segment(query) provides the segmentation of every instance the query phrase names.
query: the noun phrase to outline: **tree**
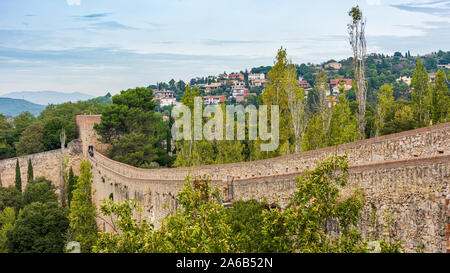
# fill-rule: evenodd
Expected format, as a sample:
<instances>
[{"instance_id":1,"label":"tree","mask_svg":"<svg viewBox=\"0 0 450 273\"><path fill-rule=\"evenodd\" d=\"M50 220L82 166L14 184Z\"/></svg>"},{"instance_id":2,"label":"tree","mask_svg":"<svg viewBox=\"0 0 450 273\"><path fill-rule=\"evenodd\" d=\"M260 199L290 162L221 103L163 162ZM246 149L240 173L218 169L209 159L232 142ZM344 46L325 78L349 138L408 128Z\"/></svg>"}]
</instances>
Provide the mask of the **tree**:
<instances>
[{"instance_id":1,"label":"tree","mask_svg":"<svg viewBox=\"0 0 450 273\"><path fill-rule=\"evenodd\" d=\"M358 6L351 9L348 13L352 20L348 27L349 38L353 53L353 64L355 84L358 106L358 113L359 129L360 139L364 139L365 135L365 117L367 93L367 86L365 75L366 42L365 35L366 20L363 16L362 12Z\"/></svg>"},{"instance_id":2,"label":"tree","mask_svg":"<svg viewBox=\"0 0 450 273\"><path fill-rule=\"evenodd\" d=\"M172 215L167 216L156 231L146 220L139 218L141 208L136 211L137 207L134 200L128 201L121 204L114 204L110 199L101 206L101 210L104 215L114 215L117 220L115 225L119 229L114 233L100 233L99 238L94 248L94 252L143 253L147 252L180 253L193 253L230 252L232 248L230 227L225 220L227 216L226 209L219 202L221 197L219 191L211 187L208 180L200 179L191 180L189 175L182 190L178 193L177 198L180 208ZM133 218L133 214L137 214L138 218Z\"/></svg>"},{"instance_id":3,"label":"tree","mask_svg":"<svg viewBox=\"0 0 450 273\"><path fill-rule=\"evenodd\" d=\"M69 170L67 181L67 198L69 206L70 206L71 201L73 196L73 192L76 182L78 178L79 177L74 176L72 165Z\"/></svg>"},{"instance_id":4,"label":"tree","mask_svg":"<svg viewBox=\"0 0 450 273\"><path fill-rule=\"evenodd\" d=\"M67 218L67 210L58 206L57 202L45 202L47 203L34 202L25 207L19 214L17 221L13 229L7 233L8 247L8 252L13 253L62 253L65 243L65 234L69 225L69 222Z\"/></svg>"},{"instance_id":5,"label":"tree","mask_svg":"<svg viewBox=\"0 0 450 273\"><path fill-rule=\"evenodd\" d=\"M378 94L378 102L376 116L376 135L374 136L378 137L379 136L379 132L383 129L385 121L385 117L388 110L392 105L394 100L393 95L393 90L392 86L385 84L380 89L381 93Z\"/></svg>"},{"instance_id":6,"label":"tree","mask_svg":"<svg viewBox=\"0 0 450 273\"><path fill-rule=\"evenodd\" d=\"M446 82L446 77L445 73L441 70L439 70L436 75L435 79L435 83L432 88L432 116L433 124L437 124L441 122L445 122L448 121L450 110L449 112L450 106L450 96Z\"/></svg>"},{"instance_id":7,"label":"tree","mask_svg":"<svg viewBox=\"0 0 450 273\"><path fill-rule=\"evenodd\" d=\"M15 139L18 139L22 134L30 125L36 121L36 117L31 114L30 112L26 111L15 117L13 122L14 124L14 129Z\"/></svg>"},{"instance_id":8,"label":"tree","mask_svg":"<svg viewBox=\"0 0 450 273\"><path fill-rule=\"evenodd\" d=\"M414 88L412 95L412 100L414 103L414 108L416 116L416 120L419 128L427 125L430 119L430 108L431 102L430 89L429 78L425 67L423 67L421 60L417 60L415 70L411 81Z\"/></svg>"},{"instance_id":9,"label":"tree","mask_svg":"<svg viewBox=\"0 0 450 273\"><path fill-rule=\"evenodd\" d=\"M265 205L255 200L250 200L246 201L238 200L232 203L232 207L227 210L227 216L226 220L230 225L232 234L231 237L234 242L235 247L234 251L246 253L263 252L268 251L261 246L262 236L261 231L263 227L263 211L266 209Z\"/></svg>"},{"instance_id":10,"label":"tree","mask_svg":"<svg viewBox=\"0 0 450 273\"><path fill-rule=\"evenodd\" d=\"M384 135L410 130L415 128L416 122L413 109L410 105L406 104L397 104L390 114L389 121L387 121L381 132Z\"/></svg>"},{"instance_id":11,"label":"tree","mask_svg":"<svg viewBox=\"0 0 450 273\"><path fill-rule=\"evenodd\" d=\"M322 126L322 130L325 135L327 135L330 128L332 110L329 106L327 102L327 92L329 92L329 88L327 76L326 71L321 72L317 73L314 86L317 92L318 96L317 108L321 116Z\"/></svg>"},{"instance_id":12,"label":"tree","mask_svg":"<svg viewBox=\"0 0 450 273\"><path fill-rule=\"evenodd\" d=\"M102 232L98 234L98 238L95 242L95 244L92 249L92 252L97 253L134 253L155 252L156 244L153 239L153 225L149 223L144 219L140 218L136 219L133 215L136 215L136 209L139 216L142 214L142 208L138 206L134 199L132 200L119 203L115 203L111 199L107 200L104 200L102 205L100 207L102 214L106 216L115 216L116 221L115 221L114 226L118 229L113 233Z\"/></svg>"},{"instance_id":13,"label":"tree","mask_svg":"<svg viewBox=\"0 0 450 273\"><path fill-rule=\"evenodd\" d=\"M169 86L171 90L175 90L176 88L175 82L176 83L174 79L171 79L169 82Z\"/></svg>"},{"instance_id":14,"label":"tree","mask_svg":"<svg viewBox=\"0 0 450 273\"><path fill-rule=\"evenodd\" d=\"M223 141L218 141L217 146L217 153L215 157L215 162L216 164L220 164L240 162L244 161L244 145L241 141L233 140L221 140Z\"/></svg>"},{"instance_id":15,"label":"tree","mask_svg":"<svg viewBox=\"0 0 450 273\"><path fill-rule=\"evenodd\" d=\"M212 147L212 144L204 141L202 135L202 140L196 141L192 139L186 140L184 139L176 142L175 144L177 152L177 156L173 166L179 167L211 164L215 160L210 156L214 153L210 150L202 154L198 152L196 158L194 158L195 151L196 149L205 151L205 149ZM190 86L186 86L186 91L185 91L181 101L182 104L188 107L191 112L191 129L194 123L194 102L196 97L200 97L200 93L198 87L191 88ZM204 103L202 99L202 108ZM187 130L184 127L183 130ZM181 118L182 116L178 117Z\"/></svg>"},{"instance_id":16,"label":"tree","mask_svg":"<svg viewBox=\"0 0 450 273\"><path fill-rule=\"evenodd\" d=\"M34 180L33 168L32 165L31 159L30 157L28 161L27 176L27 184Z\"/></svg>"},{"instance_id":17,"label":"tree","mask_svg":"<svg viewBox=\"0 0 450 273\"><path fill-rule=\"evenodd\" d=\"M295 142L295 152L300 152L302 149L304 133L305 133L307 123L306 104L305 93L303 89L298 86L297 75L296 69L291 63L290 66L285 70L285 74L283 78L283 88L287 94L288 104L288 108L291 115L292 129L293 127Z\"/></svg>"},{"instance_id":18,"label":"tree","mask_svg":"<svg viewBox=\"0 0 450 273\"><path fill-rule=\"evenodd\" d=\"M7 207L2 210L0 210L0 253L6 253L8 249L7 233L13 229L15 225L16 221L16 213L14 209L15 208Z\"/></svg>"},{"instance_id":19,"label":"tree","mask_svg":"<svg viewBox=\"0 0 450 273\"><path fill-rule=\"evenodd\" d=\"M317 112L309 118L305 134L305 141L303 145L303 150L313 150L325 147L327 146L327 141L325 133L323 130L323 126L322 117L320 112Z\"/></svg>"},{"instance_id":20,"label":"tree","mask_svg":"<svg viewBox=\"0 0 450 273\"><path fill-rule=\"evenodd\" d=\"M11 185L12 186L6 187L0 187L0 211L4 210L6 207L10 207L14 208L16 212L20 212L19 211L23 206L23 202L22 195L20 191L18 191L16 187Z\"/></svg>"},{"instance_id":21,"label":"tree","mask_svg":"<svg viewBox=\"0 0 450 273\"><path fill-rule=\"evenodd\" d=\"M297 177L297 190L294 194L291 206L285 210L286 218L288 229L288 236L294 237L294 247L302 252L358 252L364 250L361 246L361 237L356 230L360 213L363 207L362 196L357 192L346 199L338 201L339 192L338 188L346 185L348 177L348 167L346 157L331 157L322 163L318 163L316 169L311 171L305 170L304 175ZM339 228L340 235L335 236L331 236L331 221L336 221Z\"/></svg>"},{"instance_id":22,"label":"tree","mask_svg":"<svg viewBox=\"0 0 450 273\"><path fill-rule=\"evenodd\" d=\"M64 131L66 135L66 140L64 144L66 144L73 139L76 138L77 132L77 128L74 124L67 121L60 117L53 117L45 121L44 126L44 131L42 141L46 150L50 150L57 149L61 148L61 144L60 137L61 133Z\"/></svg>"},{"instance_id":23,"label":"tree","mask_svg":"<svg viewBox=\"0 0 450 273\"><path fill-rule=\"evenodd\" d=\"M20 137L18 142L15 145L18 155L24 155L42 152L45 148L43 143L44 129L43 125L39 121L29 126L23 133Z\"/></svg>"},{"instance_id":24,"label":"tree","mask_svg":"<svg viewBox=\"0 0 450 273\"><path fill-rule=\"evenodd\" d=\"M15 181L15 185L16 189L20 192L22 192L22 184L20 168L19 161L17 158L16 164Z\"/></svg>"},{"instance_id":25,"label":"tree","mask_svg":"<svg viewBox=\"0 0 450 273\"><path fill-rule=\"evenodd\" d=\"M92 176L90 161L83 161L80 166L80 175L73 191L73 196L70 205L70 212L69 216L70 222L70 232L78 242L80 242L82 252L90 252L96 240L98 230L95 219L96 217L96 208L92 201Z\"/></svg>"},{"instance_id":26,"label":"tree","mask_svg":"<svg viewBox=\"0 0 450 273\"><path fill-rule=\"evenodd\" d=\"M337 104L331 108L329 108L328 104L323 105L324 110L315 114L309 119L305 135L304 150L312 150L320 148L354 141L358 139L358 123L355 117L352 113L349 102L346 98L347 97L344 91L344 86L340 85L340 92L343 95L339 95ZM324 111L329 111L326 116L322 115ZM324 122L324 118L325 116L325 124Z\"/></svg>"},{"instance_id":27,"label":"tree","mask_svg":"<svg viewBox=\"0 0 450 273\"><path fill-rule=\"evenodd\" d=\"M106 106L102 112L101 123L94 126L94 127L102 138L102 142L112 144L107 156L116 160L138 167L152 163L156 158L156 149L159 143L166 139L158 139L157 131L157 127L160 117L156 117L154 111L156 103L153 99L153 92L148 88L137 88L123 91L118 95L113 96L112 100L112 104Z\"/></svg>"},{"instance_id":28,"label":"tree","mask_svg":"<svg viewBox=\"0 0 450 273\"><path fill-rule=\"evenodd\" d=\"M30 204L34 202L46 203L48 202L52 203L53 202L57 203L58 201L58 197L54 190L54 188L47 182L41 182L37 183L33 183L27 184L23 194L23 201L25 206Z\"/></svg>"},{"instance_id":29,"label":"tree","mask_svg":"<svg viewBox=\"0 0 450 273\"><path fill-rule=\"evenodd\" d=\"M342 85L341 91L341 95L338 96L338 101L336 105L332 109L330 127L327 139L328 139L327 146L337 145L354 141L358 140L358 122L355 116L351 112L350 106L348 101L344 92L344 88Z\"/></svg>"},{"instance_id":30,"label":"tree","mask_svg":"<svg viewBox=\"0 0 450 273\"><path fill-rule=\"evenodd\" d=\"M425 65L426 69L430 71L430 70L434 70L437 69L437 59L435 58L425 58Z\"/></svg>"},{"instance_id":31,"label":"tree","mask_svg":"<svg viewBox=\"0 0 450 273\"><path fill-rule=\"evenodd\" d=\"M267 75L268 81L264 92L261 96L262 100L262 104L267 106L268 117L271 116L271 105L278 105L280 113L279 120L279 145L278 149L274 151L261 153L260 150L258 154L264 158L277 156L290 153L289 146L289 139L291 135L291 130L290 115L288 105L288 98L286 90L283 87L283 78L285 77L286 69L290 66L287 56L286 50L282 46L278 51L274 65ZM258 145L256 147L260 146L261 140L259 139L254 142ZM291 71L291 75L288 77L292 78L293 71Z\"/></svg>"},{"instance_id":32,"label":"tree","mask_svg":"<svg viewBox=\"0 0 450 273\"><path fill-rule=\"evenodd\" d=\"M154 136L149 136L145 134L136 134L133 133L122 136L119 140L114 141L114 145L110 148L109 154L112 159L134 166L139 167L144 167L155 161L157 157L155 144L156 140Z\"/></svg>"}]
</instances>

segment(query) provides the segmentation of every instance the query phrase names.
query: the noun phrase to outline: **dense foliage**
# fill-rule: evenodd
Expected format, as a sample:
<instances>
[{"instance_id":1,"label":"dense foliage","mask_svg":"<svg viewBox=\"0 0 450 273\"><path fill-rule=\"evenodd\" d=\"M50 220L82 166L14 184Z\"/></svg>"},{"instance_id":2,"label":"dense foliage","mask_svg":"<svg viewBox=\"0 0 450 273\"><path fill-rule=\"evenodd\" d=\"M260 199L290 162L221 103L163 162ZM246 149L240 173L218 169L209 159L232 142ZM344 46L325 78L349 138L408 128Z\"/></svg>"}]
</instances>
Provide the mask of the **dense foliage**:
<instances>
[{"instance_id":1,"label":"dense foliage","mask_svg":"<svg viewBox=\"0 0 450 273\"><path fill-rule=\"evenodd\" d=\"M67 210L58 206L56 202L48 202L44 203L38 202L33 202L24 208L19 214L16 222L14 228L7 233L7 242L8 252L17 253L55 253L62 252L65 244L65 236L69 223L67 216Z\"/></svg>"},{"instance_id":2,"label":"dense foliage","mask_svg":"<svg viewBox=\"0 0 450 273\"><path fill-rule=\"evenodd\" d=\"M85 101L80 101L75 103L69 102L56 105L49 105L36 117L28 112L24 112L17 116L13 117L8 117L0 114L0 159L36 153L50 150L60 148L60 140L59 135L64 130L66 134L66 144L74 139L78 137L78 129L76 125L76 115L83 114L100 114L104 106L110 102L111 94L105 96Z\"/></svg>"},{"instance_id":3,"label":"dense foliage","mask_svg":"<svg viewBox=\"0 0 450 273\"><path fill-rule=\"evenodd\" d=\"M97 226L95 221L96 213L96 209L92 201L92 175L90 161L83 161L80 166L80 175L74 187L70 204L70 212L69 216L70 224L69 236L80 243L82 252L90 252L93 245L96 239Z\"/></svg>"},{"instance_id":4,"label":"dense foliage","mask_svg":"<svg viewBox=\"0 0 450 273\"><path fill-rule=\"evenodd\" d=\"M110 148L108 154L112 159L138 167L148 168L153 166L165 165L171 165L171 160L167 158L167 152L164 145L167 145L167 139L166 134L170 129L167 123L163 122L161 117L155 114L156 103L153 99L153 93L151 89L143 88L136 88L125 91L121 91L121 93L112 97L112 103L106 106L103 110L100 124L96 124L95 128L101 137L104 143L110 144Z\"/></svg>"}]
</instances>

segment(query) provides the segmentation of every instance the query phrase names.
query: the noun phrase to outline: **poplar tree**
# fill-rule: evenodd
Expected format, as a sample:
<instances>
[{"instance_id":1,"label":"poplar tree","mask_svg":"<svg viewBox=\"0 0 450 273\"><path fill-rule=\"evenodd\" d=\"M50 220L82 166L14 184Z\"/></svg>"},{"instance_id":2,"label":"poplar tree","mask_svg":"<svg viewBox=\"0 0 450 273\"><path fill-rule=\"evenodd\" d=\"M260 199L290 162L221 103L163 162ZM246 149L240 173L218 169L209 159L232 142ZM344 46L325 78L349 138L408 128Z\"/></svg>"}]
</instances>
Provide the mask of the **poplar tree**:
<instances>
[{"instance_id":1,"label":"poplar tree","mask_svg":"<svg viewBox=\"0 0 450 273\"><path fill-rule=\"evenodd\" d=\"M340 93L337 104L332 108L332 112L329 133L327 138L328 140L328 146L337 145L352 142L358 140L358 122L355 116L351 112L350 105L348 101L344 90L344 86L340 84Z\"/></svg>"},{"instance_id":2,"label":"poplar tree","mask_svg":"<svg viewBox=\"0 0 450 273\"><path fill-rule=\"evenodd\" d=\"M20 168L19 161L17 158L16 165L16 170L15 181L15 185L16 189L20 192L22 192L22 184Z\"/></svg>"},{"instance_id":3,"label":"poplar tree","mask_svg":"<svg viewBox=\"0 0 450 273\"><path fill-rule=\"evenodd\" d=\"M261 141L259 137L255 144L257 154L257 159L268 158L278 156L284 154L289 153L289 139L291 132L290 114L288 104L288 96L283 84L283 80L285 76L286 70L290 66L287 56L286 50L282 46L278 51L274 65L267 75L268 77L268 83L261 97L262 99L262 104L267 106L268 117L271 117L271 105L278 105L280 114L279 119L279 138L280 144L277 150L270 152L266 152L262 153L259 149Z\"/></svg>"},{"instance_id":4,"label":"poplar tree","mask_svg":"<svg viewBox=\"0 0 450 273\"><path fill-rule=\"evenodd\" d=\"M365 74L366 43L365 34L365 30L366 20L363 16L362 12L358 6L351 9L348 13L352 20L350 24L348 24L349 41L353 52L353 64L356 96L358 104L358 113L359 129L360 139L364 139L365 135L365 127L366 123L365 118L367 94L367 86Z\"/></svg>"},{"instance_id":5,"label":"poplar tree","mask_svg":"<svg viewBox=\"0 0 450 273\"><path fill-rule=\"evenodd\" d=\"M317 104L318 112L320 113L322 122L322 129L325 135L328 133L330 127L331 117L331 109L328 105L327 100L327 92L329 92L329 88L327 75L325 71L317 73L315 81L314 86L318 95L318 100Z\"/></svg>"},{"instance_id":6,"label":"poplar tree","mask_svg":"<svg viewBox=\"0 0 450 273\"><path fill-rule=\"evenodd\" d=\"M306 102L304 89L299 87L297 79L297 74L296 67L290 63L288 68L285 71L283 79L283 88L287 94L288 105L288 109L291 115L290 118L295 140L295 153L300 152L302 149L303 139L306 128L307 123L306 106Z\"/></svg>"},{"instance_id":7,"label":"poplar tree","mask_svg":"<svg viewBox=\"0 0 450 273\"><path fill-rule=\"evenodd\" d=\"M383 129L384 125L384 121L386 114L388 110L392 105L394 101L393 94L393 89L391 85L385 84L380 89L381 93L379 93L377 97L378 99L377 109L376 116L376 137L380 136L379 135L379 132Z\"/></svg>"},{"instance_id":8,"label":"poplar tree","mask_svg":"<svg viewBox=\"0 0 450 273\"><path fill-rule=\"evenodd\" d=\"M439 70L436 75L435 79L435 83L432 89L432 116L433 124L449 121L450 95L447 87L446 80L446 76L443 71Z\"/></svg>"},{"instance_id":9,"label":"poplar tree","mask_svg":"<svg viewBox=\"0 0 450 273\"><path fill-rule=\"evenodd\" d=\"M416 66L413 75L411 82L414 89L412 96L412 100L414 104L414 108L417 122L419 128L426 126L430 119L430 108L431 102L429 78L426 69L422 64L421 60L417 60Z\"/></svg>"},{"instance_id":10,"label":"poplar tree","mask_svg":"<svg viewBox=\"0 0 450 273\"><path fill-rule=\"evenodd\" d=\"M210 163L211 165L212 161L209 157L203 157L196 151L204 150L208 151L209 149L206 148L207 143L203 143L203 140L198 143L200 141L195 141L193 139L189 140L181 140L176 142L175 144L177 151L177 157L174 163L174 166L179 167L201 165ZM198 87L191 88L188 84L181 100L181 103L189 108L191 112L191 129L194 125L194 101L195 97L201 96ZM211 150L207 154L208 156L212 155ZM193 135L190 136L193 138Z\"/></svg>"}]
</instances>

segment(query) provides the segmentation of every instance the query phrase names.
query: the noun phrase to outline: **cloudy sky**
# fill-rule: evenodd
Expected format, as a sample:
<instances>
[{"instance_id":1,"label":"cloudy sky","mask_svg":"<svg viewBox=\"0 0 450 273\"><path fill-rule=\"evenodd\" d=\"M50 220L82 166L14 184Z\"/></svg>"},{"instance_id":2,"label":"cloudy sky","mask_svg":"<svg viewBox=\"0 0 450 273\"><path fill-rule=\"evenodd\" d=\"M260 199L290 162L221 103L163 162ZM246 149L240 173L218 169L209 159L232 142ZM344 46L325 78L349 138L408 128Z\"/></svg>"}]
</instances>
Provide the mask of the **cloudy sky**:
<instances>
[{"instance_id":1,"label":"cloudy sky","mask_svg":"<svg viewBox=\"0 0 450 273\"><path fill-rule=\"evenodd\" d=\"M346 26L349 21L347 11L358 3L367 19L367 29L368 51L391 54L396 51L404 52L410 50L412 54L421 54L439 50L450 51L450 1L400 0L391 1L383 0L304 0L229 0L223 1L207 0L0 0L0 94L15 91L53 90L65 92L82 92L94 95L103 95L107 92L116 93L127 88L152 84L158 81L187 80L195 76L213 75L224 71L231 72L262 65L271 65L278 49L282 46L286 48L289 56L295 63L319 63L332 58L339 60L352 55L347 40Z\"/></svg>"}]
</instances>

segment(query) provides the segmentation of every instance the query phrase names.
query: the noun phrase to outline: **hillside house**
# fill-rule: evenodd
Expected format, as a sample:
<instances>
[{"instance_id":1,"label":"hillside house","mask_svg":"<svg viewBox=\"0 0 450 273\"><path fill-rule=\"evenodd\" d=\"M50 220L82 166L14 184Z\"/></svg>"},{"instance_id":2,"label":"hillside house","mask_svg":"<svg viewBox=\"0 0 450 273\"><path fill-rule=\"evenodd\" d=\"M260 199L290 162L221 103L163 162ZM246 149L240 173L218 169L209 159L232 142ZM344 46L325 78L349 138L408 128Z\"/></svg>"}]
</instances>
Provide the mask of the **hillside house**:
<instances>
[{"instance_id":1,"label":"hillside house","mask_svg":"<svg viewBox=\"0 0 450 273\"><path fill-rule=\"evenodd\" d=\"M265 74L263 73L251 73L248 75L248 79L249 81L256 80L264 80L265 78Z\"/></svg>"},{"instance_id":2,"label":"hillside house","mask_svg":"<svg viewBox=\"0 0 450 273\"><path fill-rule=\"evenodd\" d=\"M330 68L335 70L339 70L342 66L340 63L336 62L331 62L329 63L324 65L325 68Z\"/></svg>"},{"instance_id":3,"label":"hillside house","mask_svg":"<svg viewBox=\"0 0 450 273\"><path fill-rule=\"evenodd\" d=\"M256 87L265 85L267 81L267 79L259 79L255 80L251 80L250 84L252 87Z\"/></svg>"},{"instance_id":4,"label":"hillside house","mask_svg":"<svg viewBox=\"0 0 450 273\"><path fill-rule=\"evenodd\" d=\"M205 93L208 93L213 90L220 88L222 85L223 84L219 82L217 83L210 83L210 84L205 86Z\"/></svg>"},{"instance_id":5,"label":"hillside house","mask_svg":"<svg viewBox=\"0 0 450 273\"><path fill-rule=\"evenodd\" d=\"M299 87L302 88L307 89L311 88L311 86L306 80L303 80L299 81Z\"/></svg>"},{"instance_id":6,"label":"hillside house","mask_svg":"<svg viewBox=\"0 0 450 273\"><path fill-rule=\"evenodd\" d=\"M409 85L410 87L411 83L411 77L404 76L402 77L398 77L400 78L396 79L396 82L403 82Z\"/></svg>"},{"instance_id":7,"label":"hillside house","mask_svg":"<svg viewBox=\"0 0 450 273\"><path fill-rule=\"evenodd\" d=\"M206 105L215 104L216 104L227 101L225 96L205 96L204 98L204 102Z\"/></svg>"},{"instance_id":8,"label":"hillside house","mask_svg":"<svg viewBox=\"0 0 450 273\"><path fill-rule=\"evenodd\" d=\"M168 90L162 89L164 90L153 90L154 94L154 98L173 98L174 96L174 91Z\"/></svg>"},{"instance_id":9,"label":"hillside house","mask_svg":"<svg viewBox=\"0 0 450 273\"><path fill-rule=\"evenodd\" d=\"M344 90L347 91L351 89L352 87L352 79L331 79L330 82L330 88L332 89L336 87L339 87L339 85L342 81L344 84Z\"/></svg>"},{"instance_id":10,"label":"hillside house","mask_svg":"<svg viewBox=\"0 0 450 273\"><path fill-rule=\"evenodd\" d=\"M241 80L243 81L245 77L244 76L243 74L239 73L235 74L230 74L228 77L228 79L233 80Z\"/></svg>"}]
</instances>

